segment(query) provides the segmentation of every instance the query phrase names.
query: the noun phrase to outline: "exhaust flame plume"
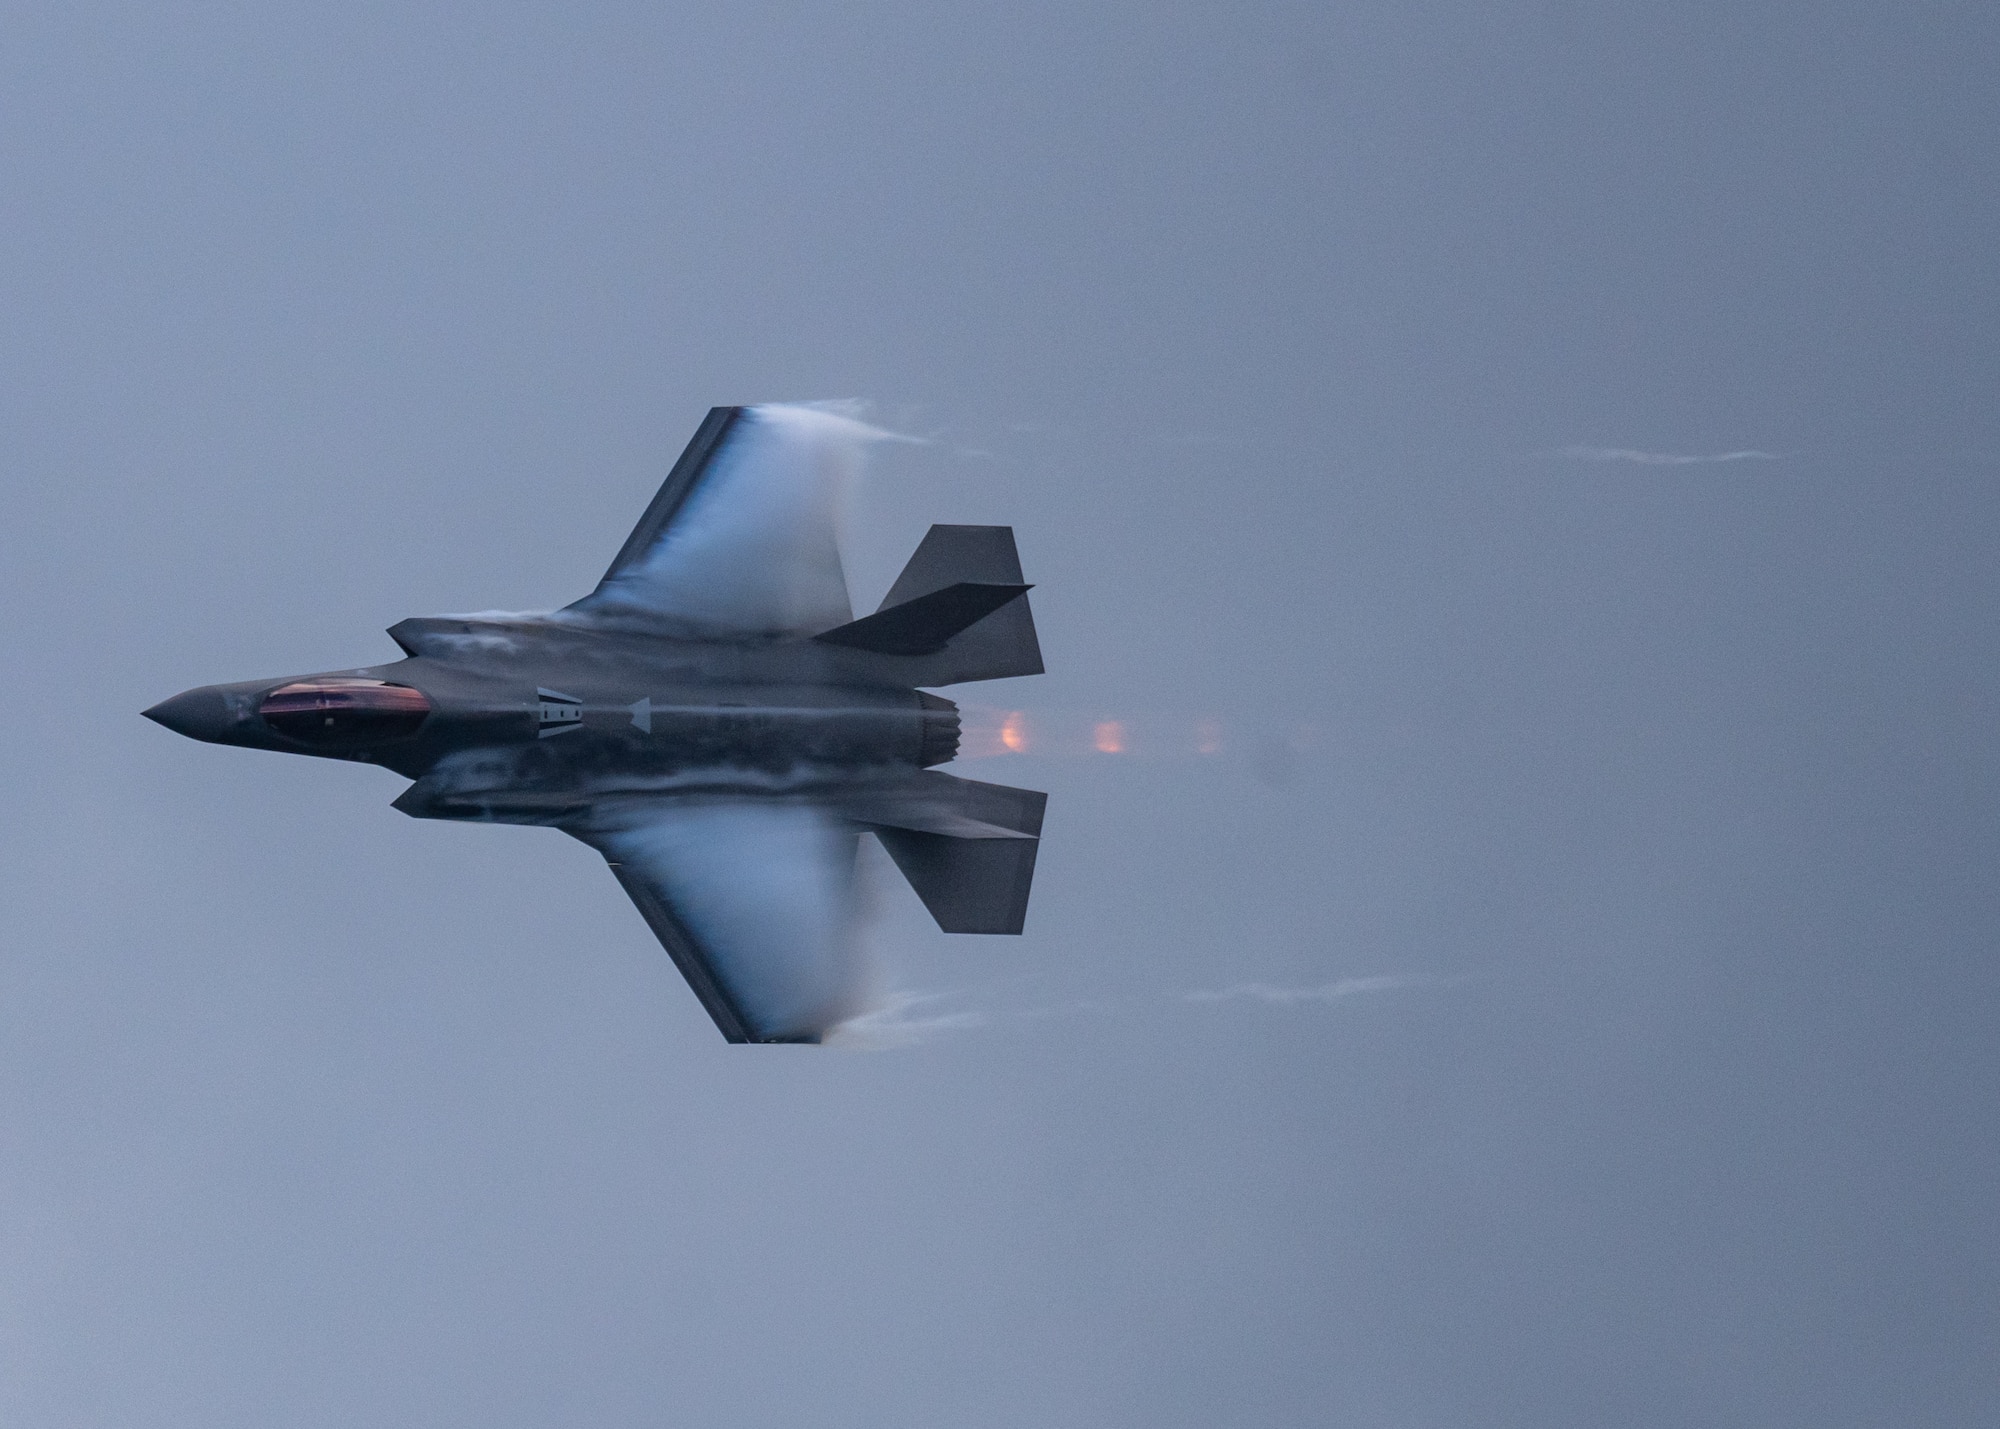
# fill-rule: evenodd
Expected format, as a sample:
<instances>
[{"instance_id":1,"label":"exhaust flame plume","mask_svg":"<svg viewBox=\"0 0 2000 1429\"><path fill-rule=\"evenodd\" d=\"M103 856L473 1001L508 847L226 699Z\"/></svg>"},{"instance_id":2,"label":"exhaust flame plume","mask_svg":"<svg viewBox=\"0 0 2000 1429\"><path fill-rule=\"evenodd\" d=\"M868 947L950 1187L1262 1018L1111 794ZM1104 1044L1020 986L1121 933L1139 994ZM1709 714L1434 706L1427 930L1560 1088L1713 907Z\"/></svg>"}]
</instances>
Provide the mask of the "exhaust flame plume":
<instances>
[{"instance_id":1,"label":"exhaust flame plume","mask_svg":"<svg viewBox=\"0 0 2000 1429\"><path fill-rule=\"evenodd\" d=\"M1303 755L1319 747L1321 731L1309 722L1275 726L1237 724L1212 715L1141 714L1108 719L1095 712L1071 710L1026 711L963 705L959 757L969 759L1030 755L1040 758L1093 758L1110 755L1139 759L1186 758L1249 760L1259 771L1281 781Z\"/></svg>"}]
</instances>

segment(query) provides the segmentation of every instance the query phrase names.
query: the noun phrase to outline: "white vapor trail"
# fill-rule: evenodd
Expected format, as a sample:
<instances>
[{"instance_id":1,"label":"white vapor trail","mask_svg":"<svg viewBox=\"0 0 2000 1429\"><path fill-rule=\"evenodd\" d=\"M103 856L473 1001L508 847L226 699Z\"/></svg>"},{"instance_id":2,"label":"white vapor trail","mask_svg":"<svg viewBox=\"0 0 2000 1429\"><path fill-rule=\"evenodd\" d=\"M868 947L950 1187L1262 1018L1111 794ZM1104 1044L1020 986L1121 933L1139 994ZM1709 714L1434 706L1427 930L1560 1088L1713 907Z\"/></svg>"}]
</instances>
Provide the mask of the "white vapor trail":
<instances>
[{"instance_id":1,"label":"white vapor trail","mask_svg":"<svg viewBox=\"0 0 2000 1429\"><path fill-rule=\"evenodd\" d=\"M899 1050L924 1045L950 1034L983 1027L1085 1013L1114 1014L1132 1011L1138 1001L1132 998L1096 999L1045 1007L922 1014L921 1010L963 993L924 993L904 991L890 994L867 1011L830 1029L824 1040L826 1046L855 1051ZM1467 980L1463 977L1438 977L1415 975L1379 975L1345 978L1319 986L1287 987L1253 981L1215 990L1195 990L1173 995L1183 1003L1209 1004L1243 1000L1275 1005L1328 1004L1361 994L1454 986Z\"/></svg>"},{"instance_id":2,"label":"white vapor trail","mask_svg":"<svg viewBox=\"0 0 2000 1429\"><path fill-rule=\"evenodd\" d=\"M1604 462L1625 462L1646 465L1680 465L1724 463L1744 461L1773 461L1783 459L1784 454L1753 450L1740 450L1708 455L1661 453L1625 448L1573 445L1562 449L1557 454L1571 459Z\"/></svg>"},{"instance_id":3,"label":"white vapor trail","mask_svg":"<svg viewBox=\"0 0 2000 1429\"><path fill-rule=\"evenodd\" d=\"M824 1045L852 1051L876 1051L902 1049L921 1045L946 1034L982 1026L987 1020L983 1013L971 1011L912 1017L911 1011L935 1003L955 994L900 992L888 995L879 1005L832 1028L824 1039Z\"/></svg>"},{"instance_id":4,"label":"white vapor trail","mask_svg":"<svg viewBox=\"0 0 2000 1429\"><path fill-rule=\"evenodd\" d=\"M1310 1002L1331 1003L1348 997L1367 993L1449 985L1450 980L1416 976L1379 975L1347 978L1314 987L1283 987L1259 982L1245 983L1218 990L1197 990L1182 994L1183 1002L1212 1003L1235 1000L1249 1000L1278 1005L1293 1005Z\"/></svg>"}]
</instances>

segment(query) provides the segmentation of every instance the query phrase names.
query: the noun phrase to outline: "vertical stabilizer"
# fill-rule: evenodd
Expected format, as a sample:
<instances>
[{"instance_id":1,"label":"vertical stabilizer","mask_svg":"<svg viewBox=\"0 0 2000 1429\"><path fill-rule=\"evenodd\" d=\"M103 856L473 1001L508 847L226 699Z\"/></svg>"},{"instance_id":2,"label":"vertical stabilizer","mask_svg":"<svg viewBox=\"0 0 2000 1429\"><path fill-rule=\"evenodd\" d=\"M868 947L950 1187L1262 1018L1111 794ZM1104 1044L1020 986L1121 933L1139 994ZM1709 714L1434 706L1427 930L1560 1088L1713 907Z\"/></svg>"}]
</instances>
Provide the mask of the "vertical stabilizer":
<instances>
[{"instance_id":1,"label":"vertical stabilizer","mask_svg":"<svg viewBox=\"0 0 2000 1429\"><path fill-rule=\"evenodd\" d=\"M1011 526L933 525L882 603L882 612L964 584L1024 589L1022 571ZM912 683L931 686L1044 673L1044 667L1028 597L1021 593L952 636L942 651L921 656Z\"/></svg>"}]
</instances>

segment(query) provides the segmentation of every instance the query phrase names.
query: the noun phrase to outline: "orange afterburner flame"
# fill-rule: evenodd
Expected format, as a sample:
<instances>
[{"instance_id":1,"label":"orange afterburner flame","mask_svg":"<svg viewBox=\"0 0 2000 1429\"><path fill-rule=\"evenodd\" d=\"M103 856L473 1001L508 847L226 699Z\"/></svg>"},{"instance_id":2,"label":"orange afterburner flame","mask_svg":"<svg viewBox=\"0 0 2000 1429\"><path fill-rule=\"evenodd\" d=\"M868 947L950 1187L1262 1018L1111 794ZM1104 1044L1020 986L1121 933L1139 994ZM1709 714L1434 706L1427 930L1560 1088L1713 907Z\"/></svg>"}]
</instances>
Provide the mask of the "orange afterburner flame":
<instances>
[{"instance_id":1,"label":"orange afterburner flame","mask_svg":"<svg viewBox=\"0 0 2000 1429\"><path fill-rule=\"evenodd\" d=\"M1314 747L1318 731L1311 725L1245 728L1220 716L1146 712L1115 718L1077 709L1027 711L964 705L959 758L966 759L1029 755L1039 758L1099 758L1107 755L1146 761L1197 757L1210 761L1264 757L1258 752L1280 749L1299 756Z\"/></svg>"}]
</instances>

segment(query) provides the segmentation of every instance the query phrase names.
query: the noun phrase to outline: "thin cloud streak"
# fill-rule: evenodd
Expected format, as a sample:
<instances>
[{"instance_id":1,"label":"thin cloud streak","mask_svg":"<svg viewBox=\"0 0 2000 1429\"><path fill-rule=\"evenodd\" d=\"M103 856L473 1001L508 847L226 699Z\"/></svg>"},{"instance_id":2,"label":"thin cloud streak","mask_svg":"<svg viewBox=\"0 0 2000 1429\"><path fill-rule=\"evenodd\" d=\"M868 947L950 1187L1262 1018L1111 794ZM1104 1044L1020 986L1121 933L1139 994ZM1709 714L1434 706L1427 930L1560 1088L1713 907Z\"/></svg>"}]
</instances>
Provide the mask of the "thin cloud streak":
<instances>
[{"instance_id":1,"label":"thin cloud streak","mask_svg":"<svg viewBox=\"0 0 2000 1429\"><path fill-rule=\"evenodd\" d=\"M1727 463L1745 461L1775 461L1784 459L1786 454L1751 449L1704 455L1649 452L1638 449L1573 445L1562 449L1556 454L1570 459L1603 462L1624 462L1645 465L1681 465Z\"/></svg>"},{"instance_id":2,"label":"thin cloud streak","mask_svg":"<svg viewBox=\"0 0 2000 1429\"><path fill-rule=\"evenodd\" d=\"M1121 1014L1134 1010L1139 998L1089 999L1041 1007L912 1015L964 992L921 993L905 991L888 995L878 1006L831 1029L825 1039L825 1046L852 1051L902 1050L925 1045L955 1033L1006 1024L1085 1014ZM1416 975L1379 975L1347 978L1318 986L1288 987L1258 982L1172 994L1180 1002L1199 1004L1247 1001L1273 1005L1329 1004L1362 994L1448 987L1467 981L1465 977L1435 977Z\"/></svg>"},{"instance_id":3,"label":"thin cloud streak","mask_svg":"<svg viewBox=\"0 0 2000 1429\"><path fill-rule=\"evenodd\" d=\"M1322 985L1307 987L1284 987L1258 982L1245 983L1218 990L1195 990L1180 995L1183 1001L1194 1003L1216 1003L1239 1000L1256 1001L1274 1005L1296 1005L1306 1003L1331 1003L1350 997L1368 993L1448 986L1459 980L1399 975L1378 975L1342 979Z\"/></svg>"}]
</instances>

